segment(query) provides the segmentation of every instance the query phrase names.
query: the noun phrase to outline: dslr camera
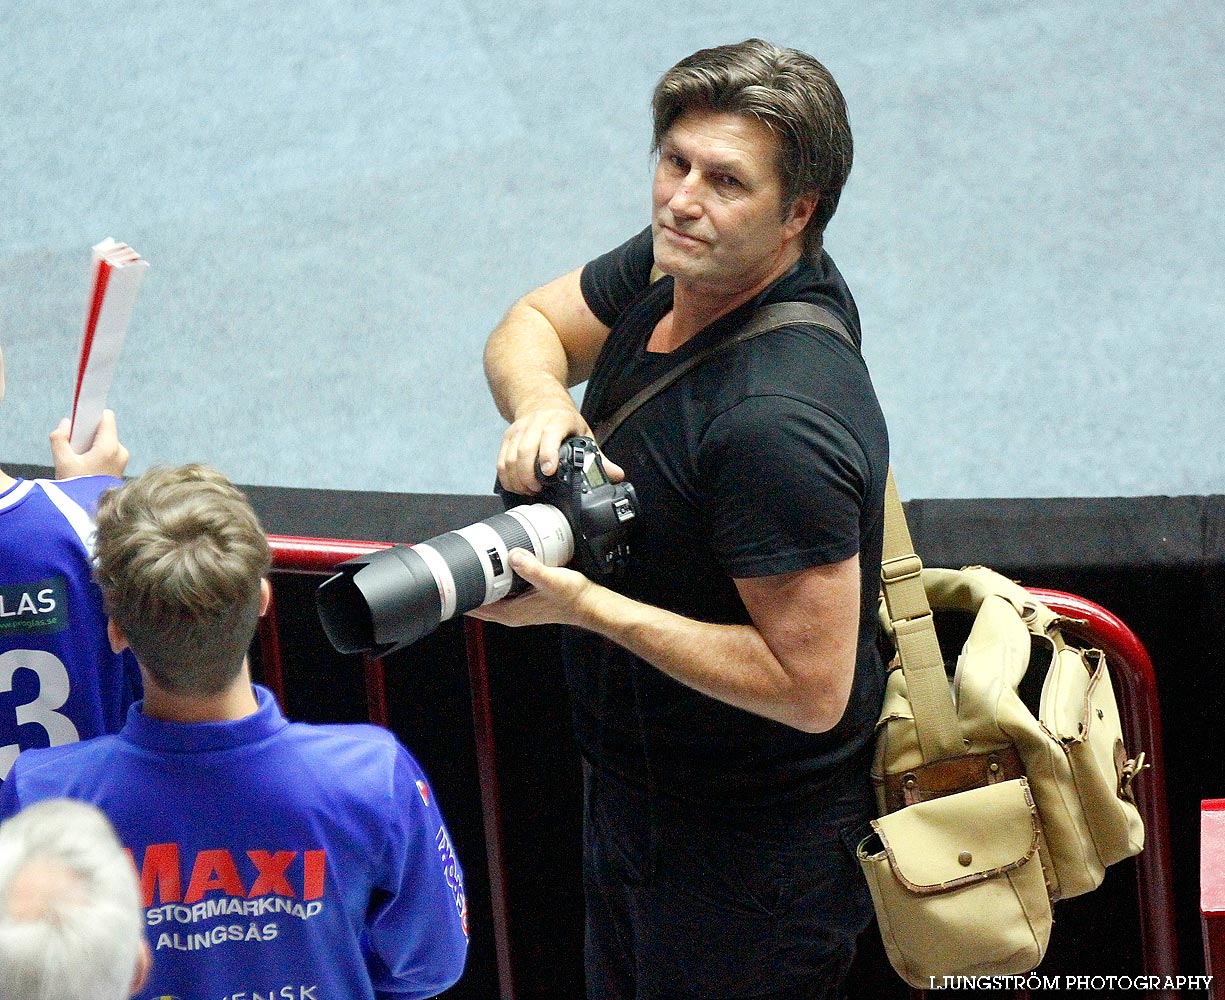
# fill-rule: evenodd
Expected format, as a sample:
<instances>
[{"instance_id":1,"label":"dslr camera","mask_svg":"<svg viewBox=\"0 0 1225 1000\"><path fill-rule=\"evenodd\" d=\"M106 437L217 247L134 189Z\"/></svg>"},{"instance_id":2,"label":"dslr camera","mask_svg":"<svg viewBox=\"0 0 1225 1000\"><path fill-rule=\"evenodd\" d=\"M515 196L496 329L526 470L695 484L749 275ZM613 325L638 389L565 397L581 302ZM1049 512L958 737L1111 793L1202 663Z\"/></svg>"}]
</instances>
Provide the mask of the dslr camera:
<instances>
[{"instance_id":1,"label":"dslr camera","mask_svg":"<svg viewBox=\"0 0 1225 1000\"><path fill-rule=\"evenodd\" d=\"M593 439L573 436L561 444L557 473L545 478L537 467L537 477L545 485L537 498L520 497L497 488L508 508L505 512L414 545L398 545L347 561L316 592L317 607L324 630L332 645L341 653L372 652L379 656L406 647L435 630L442 621L525 590L528 585L510 570L508 552L522 547L548 566L571 566L597 581L613 578L627 565L629 533L638 514L638 503L631 483L610 483Z\"/></svg>"}]
</instances>

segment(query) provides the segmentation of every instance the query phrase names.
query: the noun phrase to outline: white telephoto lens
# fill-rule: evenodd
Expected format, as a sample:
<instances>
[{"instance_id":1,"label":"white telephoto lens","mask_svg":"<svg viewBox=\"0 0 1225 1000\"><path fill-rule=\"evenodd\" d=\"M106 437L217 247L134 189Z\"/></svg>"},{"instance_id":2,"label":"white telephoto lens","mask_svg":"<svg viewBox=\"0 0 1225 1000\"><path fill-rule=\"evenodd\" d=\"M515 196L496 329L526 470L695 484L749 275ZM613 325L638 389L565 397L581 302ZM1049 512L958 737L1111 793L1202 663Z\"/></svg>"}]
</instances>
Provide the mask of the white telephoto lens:
<instances>
[{"instance_id":1,"label":"white telephoto lens","mask_svg":"<svg viewBox=\"0 0 1225 1000\"><path fill-rule=\"evenodd\" d=\"M429 569L437 588L440 606L440 620L445 621L453 617L457 609L457 588L455 579L444 555L438 552L434 545L427 542L413 546L412 551L421 557Z\"/></svg>"},{"instance_id":2,"label":"white telephoto lens","mask_svg":"<svg viewBox=\"0 0 1225 1000\"><path fill-rule=\"evenodd\" d=\"M574 538L569 524L562 512L555 506L539 503L511 508L507 513L521 523L531 539L534 553L539 560L547 565L555 567L568 565L574 554Z\"/></svg>"},{"instance_id":3,"label":"white telephoto lens","mask_svg":"<svg viewBox=\"0 0 1225 1000\"><path fill-rule=\"evenodd\" d=\"M513 581L513 574L509 568L507 539L487 521L481 521L455 531L471 545L484 577L485 589L482 605L494 602L504 597L509 590Z\"/></svg>"}]
</instances>

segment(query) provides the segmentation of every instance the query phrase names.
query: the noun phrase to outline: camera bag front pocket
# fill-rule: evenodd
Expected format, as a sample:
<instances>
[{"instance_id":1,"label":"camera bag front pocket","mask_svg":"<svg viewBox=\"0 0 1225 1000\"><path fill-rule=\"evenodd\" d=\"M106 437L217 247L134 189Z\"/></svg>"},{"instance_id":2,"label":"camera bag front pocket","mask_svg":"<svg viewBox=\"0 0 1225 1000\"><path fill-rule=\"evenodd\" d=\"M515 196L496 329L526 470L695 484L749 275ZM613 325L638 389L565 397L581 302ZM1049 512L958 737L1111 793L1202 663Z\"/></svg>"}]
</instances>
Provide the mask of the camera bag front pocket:
<instances>
[{"instance_id":1,"label":"camera bag front pocket","mask_svg":"<svg viewBox=\"0 0 1225 1000\"><path fill-rule=\"evenodd\" d=\"M870 887L883 942L892 966L912 987L929 989L947 975L1014 974L1034 969L1046 950L1052 923L1051 903L1039 854L1042 833L1038 813L1026 778L1017 778L916 804L872 821L874 834L859 844L858 858Z\"/></svg>"}]
</instances>

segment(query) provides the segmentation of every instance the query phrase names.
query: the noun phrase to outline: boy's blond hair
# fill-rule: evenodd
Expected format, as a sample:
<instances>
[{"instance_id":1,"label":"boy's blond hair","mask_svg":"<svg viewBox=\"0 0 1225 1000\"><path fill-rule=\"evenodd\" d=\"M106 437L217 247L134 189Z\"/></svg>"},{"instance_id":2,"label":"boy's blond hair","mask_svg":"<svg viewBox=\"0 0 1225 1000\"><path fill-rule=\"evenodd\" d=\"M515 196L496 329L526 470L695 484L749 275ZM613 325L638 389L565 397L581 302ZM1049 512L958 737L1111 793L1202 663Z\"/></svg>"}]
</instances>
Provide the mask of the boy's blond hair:
<instances>
[{"instance_id":1,"label":"boy's blond hair","mask_svg":"<svg viewBox=\"0 0 1225 1000\"><path fill-rule=\"evenodd\" d=\"M95 574L103 593L106 611L122 630L138 661L163 691L204 697L224 690L238 673L255 632L260 606L260 582L271 566L270 547L249 501L220 473L206 465L194 464L175 468L157 467L103 495L98 505Z\"/></svg>"}]
</instances>

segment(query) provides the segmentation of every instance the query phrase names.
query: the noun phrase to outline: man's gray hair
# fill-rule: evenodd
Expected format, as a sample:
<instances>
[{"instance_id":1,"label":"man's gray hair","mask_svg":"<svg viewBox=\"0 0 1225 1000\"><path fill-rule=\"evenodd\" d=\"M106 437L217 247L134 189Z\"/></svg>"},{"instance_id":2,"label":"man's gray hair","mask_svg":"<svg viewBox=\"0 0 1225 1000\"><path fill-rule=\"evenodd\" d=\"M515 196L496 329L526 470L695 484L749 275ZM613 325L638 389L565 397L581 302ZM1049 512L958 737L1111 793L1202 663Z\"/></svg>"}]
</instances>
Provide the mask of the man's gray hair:
<instances>
[{"instance_id":1,"label":"man's gray hair","mask_svg":"<svg viewBox=\"0 0 1225 1000\"><path fill-rule=\"evenodd\" d=\"M134 869L104 815L92 806L70 800L49 800L32 805L0 825L0 996L8 1000L125 1000L130 996L141 953L144 930L139 888Z\"/></svg>"},{"instance_id":2,"label":"man's gray hair","mask_svg":"<svg viewBox=\"0 0 1225 1000\"><path fill-rule=\"evenodd\" d=\"M779 146L779 167L783 188L783 210L786 215L799 197L816 194L818 201L804 233L804 252L811 257L820 253L825 226L833 216L853 162L853 143L845 101L831 73L817 60L808 54L754 38L735 44L701 50L684 59L662 76L653 93L653 151L658 152L663 137L680 116L691 110L707 110L754 117L773 131Z\"/></svg>"}]
</instances>

